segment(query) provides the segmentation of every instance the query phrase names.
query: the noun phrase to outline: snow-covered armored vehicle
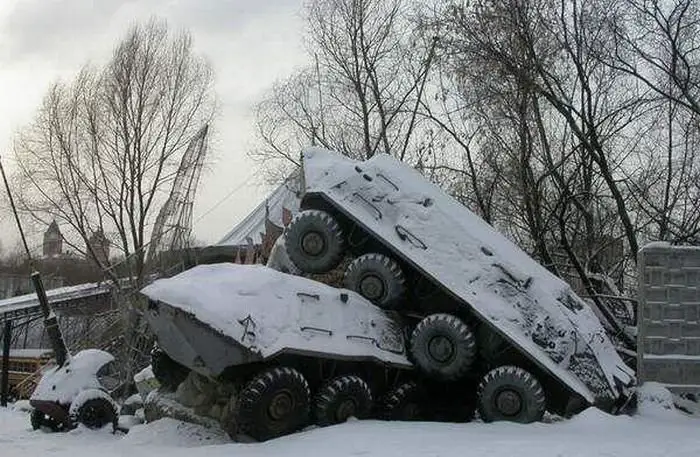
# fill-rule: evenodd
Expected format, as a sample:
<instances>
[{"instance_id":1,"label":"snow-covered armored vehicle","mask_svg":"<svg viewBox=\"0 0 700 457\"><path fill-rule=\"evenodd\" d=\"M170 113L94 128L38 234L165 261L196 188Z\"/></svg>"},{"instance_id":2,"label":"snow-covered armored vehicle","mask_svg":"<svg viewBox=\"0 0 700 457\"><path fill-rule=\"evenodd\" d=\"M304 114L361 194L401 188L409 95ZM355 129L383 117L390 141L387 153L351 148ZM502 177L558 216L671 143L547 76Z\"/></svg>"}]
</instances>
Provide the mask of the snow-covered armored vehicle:
<instances>
[{"instance_id":1,"label":"snow-covered armored vehicle","mask_svg":"<svg viewBox=\"0 0 700 457\"><path fill-rule=\"evenodd\" d=\"M482 420L537 421L546 410L568 416L592 404L614 414L633 397L634 371L622 361L593 311L562 279L556 277L496 230L412 168L384 153L362 162L319 148L310 148L302 152L302 197L300 209L285 230L285 253L303 274L322 274L344 267L344 288L354 290L384 309L393 310L408 322L409 357L424 377L448 384L464 383L463 395L474 395Z\"/></svg>"},{"instance_id":2,"label":"snow-covered armored vehicle","mask_svg":"<svg viewBox=\"0 0 700 457\"><path fill-rule=\"evenodd\" d=\"M190 376L193 384L215 384L213 389L197 388L211 397L196 404L206 406L202 414L217 421L234 439L249 437L261 441L293 432L311 424L328 425L341 422L350 417L365 418L378 412L399 418L415 406L416 385L410 378L413 366L407 357L403 331L385 312L358 294L260 265L243 265L224 263L198 266L172 277L157 280L140 291L149 298L145 316L158 341L152 368L156 377L167 389L184 390Z\"/></svg>"}]
</instances>

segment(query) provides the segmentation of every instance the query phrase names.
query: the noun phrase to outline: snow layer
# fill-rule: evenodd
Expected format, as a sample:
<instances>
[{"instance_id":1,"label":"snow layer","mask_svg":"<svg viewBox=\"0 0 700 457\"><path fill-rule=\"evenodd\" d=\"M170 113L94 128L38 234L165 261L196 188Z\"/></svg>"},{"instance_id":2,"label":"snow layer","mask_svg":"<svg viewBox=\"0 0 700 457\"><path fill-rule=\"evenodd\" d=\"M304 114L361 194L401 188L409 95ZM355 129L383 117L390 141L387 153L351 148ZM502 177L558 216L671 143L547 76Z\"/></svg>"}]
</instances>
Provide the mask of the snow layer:
<instances>
[{"instance_id":1,"label":"snow layer","mask_svg":"<svg viewBox=\"0 0 700 457\"><path fill-rule=\"evenodd\" d=\"M618 397L614 377L626 385L634 385L634 373L620 358L590 306L573 293L567 283L549 272L512 242L415 170L386 154L380 154L364 162L358 162L320 148L310 148L303 152L304 179L307 193L324 194L344 211L363 223L378 236L420 268L470 304L476 313L492 323L542 365L590 402Z\"/></svg>"},{"instance_id":2,"label":"snow layer","mask_svg":"<svg viewBox=\"0 0 700 457\"><path fill-rule=\"evenodd\" d=\"M100 389L101 385L96 375L100 368L115 359L112 355L104 351L96 349L87 349L70 356L63 366L49 369L43 375L31 397L32 400L57 401L62 404L69 404L82 391L88 389Z\"/></svg>"},{"instance_id":3,"label":"snow layer","mask_svg":"<svg viewBox=\"0 0 700 457\"><path fill-rule=\"evenodd\" d=\"M222 431L165 419L142 425L134 425L128 434L111 434L108 430L90 431L80 426L69 433L51 433L31 430L27 413L0 407L0 443L3 457L43 456L48 457L211 457L295 457L318 456L347 457L370 456L395 457L462 457L467 454L471 457L659 457L669 455L676 457L694 457L700 454L700 441L697 434L700 421L673 410L664 416L642 414L634 417L607 415L595 409L586 410L572 420L526 425L507 423L482 424L397 423L376 421L355 421L332 427L313 429L260 444L229 443Z\"/></svg>"},{"instance_id":4,"label":"snow layer","mask_svg":"<svg viewBox=\"0 0 700 457\"><path fill-rule=\"evenodd\" d=\"M144 382L154 378L154 374L151 365L149 365L134 375L134 381L137 383Z\"/></svg>"},{"instance_id":5,"label":"snow layer","mask_svg":"<svg viewBox=\"0 0 700 457\"><path fill-rule=\"evenodd\" d=\"M46 294L50 304L81 298L108 293L111 289L109 283L87 283L83 284L46 290ZM38 299L36 293L31 293L23 295L0 300L0 315L10 312L39 306Z\"/></svg>"},{"instance_id":6,"label":"snow layer","mask_svg":"<svg viewBox=\"0 0 700 457\"><path fill-rule=\"evenodd\" d=\"M141 292L153 300L160 301L192 314L200 321L228 336L262 357L269 357L287 348L362 358L375 358L406 367L412 367L405 354L405 345L401 329L380 309L354 292L336 288L308 279L279 272L261 265L222 264L200 265L172 277L158 280L145 287Z\"/></svg>"},{"instance_id":7,"label":"snow layer","mask_svg":"<svg viewBox=\"0 0 700 457\"><path fill-rule=\"evenodd\" d=\"M36 358L47 357L52 355L53 351L52 349L10 349L10 358Z\"/></svg>"}]
</instances>

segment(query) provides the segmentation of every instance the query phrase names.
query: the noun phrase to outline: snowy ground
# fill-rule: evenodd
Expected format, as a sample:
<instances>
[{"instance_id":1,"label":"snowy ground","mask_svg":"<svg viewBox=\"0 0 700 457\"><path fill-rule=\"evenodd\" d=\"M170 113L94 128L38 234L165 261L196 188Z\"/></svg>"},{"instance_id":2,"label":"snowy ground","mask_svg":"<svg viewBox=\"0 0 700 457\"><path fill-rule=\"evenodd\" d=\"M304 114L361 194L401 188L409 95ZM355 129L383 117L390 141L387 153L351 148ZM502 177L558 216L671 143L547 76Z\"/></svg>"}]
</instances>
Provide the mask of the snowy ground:
<instances>
[{"instance_id":1,"label":"snowy ground","mask_svg":"<svg viewBox=\"0 0 700 457\"><path fill-rule=\"evenodd\" d=\"M122 456L137 457L281 457L331 456L432 457L496 457L597 456L636 457L655 456L694 457L700 455L700 419L658 407L643 407L638 415L613 417L591 408L571 420L530 425L469 423L465 424L395 423L372 421L356 421L333 427L309 430L262 444L247 444L231 443L220 433L168 419L134 427L128 434L111 434L108 430L92 431L80 428L67 433L57 434L31 430L27 413L9 408L0 408L0 456L5 457L30 457L39 456L102 457Z\"/></svg>"}]
</instances>

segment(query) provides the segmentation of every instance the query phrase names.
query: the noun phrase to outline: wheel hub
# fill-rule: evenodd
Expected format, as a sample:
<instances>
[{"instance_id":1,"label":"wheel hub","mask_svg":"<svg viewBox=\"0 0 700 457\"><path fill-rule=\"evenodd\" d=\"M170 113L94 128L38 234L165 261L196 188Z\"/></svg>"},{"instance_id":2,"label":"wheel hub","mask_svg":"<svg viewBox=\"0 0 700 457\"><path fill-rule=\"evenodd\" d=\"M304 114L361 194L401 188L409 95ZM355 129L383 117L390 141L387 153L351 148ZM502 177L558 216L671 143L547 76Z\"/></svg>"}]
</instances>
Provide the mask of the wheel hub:
<instances>
[{"instance_id":1,"label":"wheel hub","mask_svg":"<svg viewBox=\"0 0 700 457\"><path fill-rule=\"evenodd\" d=\"M442 363L446 362L452 358L455 349L453 344L451 340L446 337L442 336L436 336L430 340L428 346L428 350L430 357L439 362Z\"/></svg>"},{"instance_id":2,"label":"wheel hub","mask_svg":"<svg viewBox=\"0 0 700 457\"><path fill-rule=\"evenodd\" d=\"M100 427L105 421L101 410L97 407L93 406L88 406L83 411L82 418L82 422L87 426L91 428Z\"/></svg>"},{"instance_id":3,"label":"wheel hub","mask_svg":"<svg viewBox=\"0 0 700 457\"><path fill-rule=\"evenodd\" d=\"M513 416L517 415L520 411L522 407L522 401L519 395L515 392L511 390L504 390L497 395L495 400L498 410L503 414L507 416Z\"/></svg>"},{"instance_id":4,"label":"wheel hub","mask_svg":"<svg viewBox=\"0 0 700 457\"><path fill-rule=\"evenodd\" d=\"M323 236L317 232L309 232L302 237L302 248L305 253L312 256L317 256L321 254L325 248L325 244Z\"/></svg>"},{"instance_id":5,"label":"wheel hub","mask_svg":"<svg viewBox=\"0 0 700 457\"><path fill-rule=\"evenodd\" d=\"M292 396L287 392L280 392L273 397L268 408L268 412L270 416L273 420L279 420L283 419L292 411L294 406L294 402Z\"/></svg>"},{"instance_id":6,"label":"wheel hub","mask_svg":"<svg viewBox=\"0 0 700 457\"><path fill-rule=\"evenodd\" d=\"M382 280L378 277L374 275L367 275L361 280L360 285L360 293L366 298L370 300L375 300L379 299L383 296L384 292L384 284Z\"/></svg>"},{"instance_id":7,"label":"wheel hub","mask_svg":"<svg viewBox=\"0 0 700 457\"><path fill-rule=\"evenodd\" d=\"M356 414L356 405L354 401L349 398L341 403L338 407L336 414L336 419L340 422L345 422L349 418Z\"/></svg>"}]
</instances>

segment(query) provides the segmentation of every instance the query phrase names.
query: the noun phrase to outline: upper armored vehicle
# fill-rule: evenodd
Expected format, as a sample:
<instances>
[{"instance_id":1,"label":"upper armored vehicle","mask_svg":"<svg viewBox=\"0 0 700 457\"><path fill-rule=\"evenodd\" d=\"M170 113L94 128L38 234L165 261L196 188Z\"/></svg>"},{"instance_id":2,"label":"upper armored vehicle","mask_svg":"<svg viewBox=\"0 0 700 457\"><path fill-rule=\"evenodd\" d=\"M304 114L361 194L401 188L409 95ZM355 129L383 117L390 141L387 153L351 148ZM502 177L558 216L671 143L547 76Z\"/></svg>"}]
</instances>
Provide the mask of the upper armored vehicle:
<instances>
[{"instance_id":1,"label":"upper armored vehicle","mask_svg":"<svg viewBox=\"0 0 700 457\"><path fill-rule=\"evenodd\" d=\"M634 371L623 362L589 304L576 295L567 283L551 273L504 236L411 167L384 153L365 161L353 160L330 151L313 147L302 152L302 196L300 209L285 230L285 250L291 261L303 274L314 276L343 268L343 287L355 291L386 310L392 310L407 323L411 360L425 378L452 385L464 383L463 396L475 394L480 416L486 421L505 419L522 422L538 421L546 410L567 416L591 405L616 414L632 399L635 382Z\"/></svg>"},{"instance_id":2,"label":"upper armored vehicle","mask_svg":"<svg viewBox=\"0 0 700 457\"><path fill-rule=\"evenodd\" d=\"M170 278L158 279L140 291L149 298L145 316L158 341L152 371L167 390L179 391L192 384L197 390L195 397L208 397L190 401L193 408L204 407L202 415L215 420L235 439L251 438L262 441L290 433L310 424L327 425L345 421L348 417L366 418L380 410L391 417L400 416L415 404L416 384L411 379L413 365L407 358L403 331L384 311L356 293L259 265L220 264L198 265Z\"/></svg>"}]
</instances>

